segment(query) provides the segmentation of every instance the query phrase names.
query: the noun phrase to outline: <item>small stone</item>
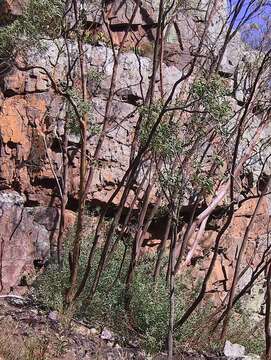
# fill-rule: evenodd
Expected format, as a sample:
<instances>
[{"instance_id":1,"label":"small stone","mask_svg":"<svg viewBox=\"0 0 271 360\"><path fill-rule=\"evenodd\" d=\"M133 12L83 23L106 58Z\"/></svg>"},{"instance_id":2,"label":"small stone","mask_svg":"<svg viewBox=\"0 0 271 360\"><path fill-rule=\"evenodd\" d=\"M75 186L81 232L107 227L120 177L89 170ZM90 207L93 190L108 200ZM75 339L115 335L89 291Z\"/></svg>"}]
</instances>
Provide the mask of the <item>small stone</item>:
<instances>
[{"instance_id":1,"label":"small stone","mask_svg":"<svg viewBox=\"0 0 271 360\"><path fill-rule=\"evenodd\" d=\"M7 298L7 302L11 305L18 307L22 307L26 305L26 303L24 299L21 299L17 297L9 297L11 298Z\"/></svg>"},{"instance_id":2,"label":"small stone","mask_svg":"<svg viewBox=\"0 0 271 360\"><path fill-rule=\"evenodd\" d=\"M48 319L50 319L52 321L58 321L58 313L55 311L50 311L48 315Z\"/></svg>"},{"instance_id":3,"label":"small stone","mask_svg":"<svg viewBox=\"0 0 271 360\"><path fill-rule=\"evenodd\" d=\"M230 341L226 340L224 348L224 355L229 357L230 358L234 358L243 357L245 354L245 347L241 345L237 344L232 344Z\"/></svg>"},{"instance_id":4,"label":"small stone","mask_svg":"<svg viewBox=\"0 0 271 360\"><path fill-rule=\"evenodd\" d=\"M100 336L101 338L101 339L109 341L109 340L113 340L113 337L111 333L108 329L105 328L102 332Z\"/></svg>"},{"instance_id":5,"label":"small stone","mask_svg":"<svg viewBox=\"0 0 271 360\"><path fill-rule=\"evenodd\" d=\"M129 341L128 344L130 347L135 348L139 348L140 346L139 342L136 340L132 340L134 341Z\"/></svg>"},{"instance_id":6,"label":"small stone","mask_svg":"<svg viewBox=\"0 0 271 360\"><path fill-rule=\"evenodd\" d=\"M65 360L76 360L76 356L73 352L69 352L65 354L62 359Z\"/></svg>"},{"instance_id":7,"label":"small stone","mask_svg":"<svg viewBox=\"0 0 271 360\"><path fill-rule=\"evenodd\" d=\"M90 328L90 334L93 335L97 335L98 334L98 330L97 329L93 327L94 328Z\"/></svg>"}]
</instances>

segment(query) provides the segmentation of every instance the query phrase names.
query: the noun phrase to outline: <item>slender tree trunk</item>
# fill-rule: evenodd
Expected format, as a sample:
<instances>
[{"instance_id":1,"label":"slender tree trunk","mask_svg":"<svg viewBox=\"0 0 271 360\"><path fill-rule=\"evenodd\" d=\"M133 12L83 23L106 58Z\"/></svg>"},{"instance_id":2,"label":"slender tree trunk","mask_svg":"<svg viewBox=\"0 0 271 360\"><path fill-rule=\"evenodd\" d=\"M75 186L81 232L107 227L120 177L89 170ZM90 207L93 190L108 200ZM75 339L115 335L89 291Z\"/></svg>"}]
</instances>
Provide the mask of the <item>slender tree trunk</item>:
<instances>
[{"instance_id":1,"label":"slender tree trunk","mask_svg":"<svg viewBox=\"0 0 271 360\"><path fill-rule=\"evenodd\" d=\"M155 266L154 275L154 282L156 283L158 278L160 274L161 265L163 256L165 252L166 247L166 243L168 239L171 226L172 222L172 214L170 213L168 217L164 234L161 242L159 251L157 259Z\"/></svg>"},{"instance_id":2,"label":"slender tree trunk","mask_svg":"<svg viewBox=\"0 0 271 360\"><path fill-rule=\"evenodd\" d=\"M65 211L68 198L68 158L67 149L68 145L67 126L67 120L66 118L64 127L63 144L62 155L63 161L62 159L63 165L63 182L61 203L60 218L59 231L57 241L57 249L58 263L60 267L62 269L64 253L63 255L64 248L63 243L65 224Z\"/></svg>"},{"instance_id":3,"label":"slender tree trunk","mask_svg":"<svg viewBox=\"0 0 271 360\"><path fill-rule=\"evenodd\" d=\"M174 341L174 333L175 311L175 267L176 259L175 252L176 248L177 232L177 228L176 219L173 219L174 223L172 231L172 241L170 255L170 289L169 287L170 295L170 302L169 323L168 344L168 359L171 360L173 359Z\"/></svg>"},{"instance_id":4,"label":"slender tree trunk","mask_svg":"<svg viewBox=\"0 0 271 360\"><path fill-rule=\"evenodd\" d=\"M84 194L85 186L86 164L86 152L87 132L87 128L89 115L87 112L83 114L82 119L79 119L80 123L81 131L81 138L80 171L79 200L79 204L77 222L76 231L73 246L71 260L71 284L69 288L66 293L66 302L69 307L72 303L76 292L77 283L78 279L79 265L79 260L81 243L83 235L83 224L85 205L85 199ZM79 22L78 5L76 0L73 0L73 4L75 19L77 26L76 30L79 55L80 73L81 89L82 99L85 103L87 100L87 83L84 50L83 52L82 34L80 33Z\"/></svg>"},{"instance_id":5,"label":"slender tree trunk","mask_svg":"<svg viewBox=\"0 0 271 360\"><path fill-rule=\"evenodd\" d=\"M121 200L116 213L113 221L108 232L106 240L104 245L99 263L96 272L95 277L86 301L85 304L89 304L97 288L105 264L112 239L115 233L116 228L119 223L120 218L124 208L127 198L129 194L134 177L132 175L127 183L124 189ZM76 297L78 297L82 291L85 285L90 270L90 266L87 266L87 268L82 281L80 285L76 294ZM136 176L136 174L133 175Z\"/></svg>"},{"instance_id":6,"label":"slender tree trunk","mask_svg":"<svg viewBox=\"0 0 271 360\"><path fill-rule=\"evenodd\" d=\"M233 209L231 209L231 211L228 217L226 222L223 226L219 232L216 237L213 256L206 274L202 284L200 292L196 298L182 316L181 319L177 320L174 326L175 329L182 327L191 315L196 309L203 299L205 295L208 283L209 280L213 271L217 257L221 239L225 232L229 226L232 220L233 214Z\"/></svg>"},{"instance_id":7,"label":"slender tree trunk","mask_svg":"<svg viewBox=\"0 0 271 360\"><path fill-rule=\"evenodd\" d=\"M127 231L127 226L131 217L133 210L137 201L138 201L140 192L142 190L148 175L148 171L144 176L135 193L134 198L125 217L124 223L123 223L121 232L120 233L113 245L108 255L107 261L108 261L110 257L114 252L119 242L122 238L125 233L126 229Z\"/></svg>"},{"instance_id":8,"label":"slender tree trunk","mask_svg":"<svg viewBox=\"0 0 271 360\"><path fill-rule=\"evenodd\" d=\"M268 267L271 262L271 261L270 257L269 260L265 261L269 254L270 248L271 250L271 245L269 245L262 256L261 260L257 266L253 271L250 280L239 292L234 298L233 302L233 306L246 294L251 290L254 284L259 277L262 273L267 271ZM221 315L220 317L213 328L213 332L214 331L216 330L218 326L224 318L226 313L226 309ZM214 315L215 317L222 309L226 307L223 305L224 306L218 308Z\"/></svg>"}]
</instances>

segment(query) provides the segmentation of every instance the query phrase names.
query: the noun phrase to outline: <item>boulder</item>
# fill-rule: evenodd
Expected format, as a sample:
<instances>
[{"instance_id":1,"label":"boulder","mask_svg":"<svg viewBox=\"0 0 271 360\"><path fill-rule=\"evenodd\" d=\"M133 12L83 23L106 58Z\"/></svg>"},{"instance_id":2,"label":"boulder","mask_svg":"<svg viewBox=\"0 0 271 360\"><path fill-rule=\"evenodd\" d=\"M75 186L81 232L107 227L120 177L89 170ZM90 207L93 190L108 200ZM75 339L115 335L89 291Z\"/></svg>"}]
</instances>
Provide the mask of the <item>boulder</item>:
<instances>
[{"instance_id":1,"label":"boulder","mask_svg":"<svg viewBox=\"0 0 271 360\"><path fill-rule=\"evenodd\" d=\"M245 354L245 347L241 345L237 344L232 344L230 341L226 340L223 351L225 356L227 356L229 360L235 360L233 359L243 358L243 357Z\"/></svg>"},{"instance_id":2,"label":"boulder","mask_svg":"<svg viewBox=\"0 0 271 360\"><path fill-rule=\"evenodd\" d=\"M21 283L21 279L24 277L28 278L35 274L35 263L39 262L43 265L50 255L50 249L54 244L54 236L57 232L58 226L59 214L57 208L43 207L35 207L33 208L25 206L26 197L14 191L0 191L0 286L0 292L7 293Z\"/></svg>"}]
</instances>

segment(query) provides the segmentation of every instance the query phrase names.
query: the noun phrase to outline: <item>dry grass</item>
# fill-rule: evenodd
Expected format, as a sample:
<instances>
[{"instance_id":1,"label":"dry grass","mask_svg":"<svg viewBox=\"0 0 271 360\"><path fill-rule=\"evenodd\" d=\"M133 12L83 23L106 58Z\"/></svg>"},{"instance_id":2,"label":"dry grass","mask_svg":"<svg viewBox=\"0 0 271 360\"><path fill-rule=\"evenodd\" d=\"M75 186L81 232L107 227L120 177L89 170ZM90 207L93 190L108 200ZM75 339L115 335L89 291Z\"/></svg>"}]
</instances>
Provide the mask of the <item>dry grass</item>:
<instances>
[{"instance_id":1,"label":"dry grass","mask_svg":"<svg viewBox=\"0 0 271 360\"><path fill-rule=\"evenodd\" d=\"M21 334L21 330L16 323L11 317L7 317L7 319L2 320L0 323L1 330L0 335L0 360L47 360L60 359L59 354L55 354L58 347L59 349L59 343L56 344L56 339L52 340L43 336L37 336L37 334L26 334L28 335Z\"/></svg>"},{"instance_id":2,"label":"dry grass","mask_svg":"<svg viewBox=\"0 0 271 360\"><path fill-rule=\"evenodd\" d=\"M0 338L0 359L7 360L50 360L46 355L48 345L38 338L32 338L28 341L24 341L18 336L11 335L1 331Z\"/></svg>"},{"instance_id":3,"label":"dry grass","mask_svg":"<svg viewBox=\"0 0 271 360\"><path fill-rule=\"evenodd\" d=\"M5 360L25 360L26 353L24 343L20 336L16 335L17 331L17 327L15 323L9 318L1 321L0 344L0 356ZM11 330L12 327L12 332Z\"/></svg>"}]
</instances>

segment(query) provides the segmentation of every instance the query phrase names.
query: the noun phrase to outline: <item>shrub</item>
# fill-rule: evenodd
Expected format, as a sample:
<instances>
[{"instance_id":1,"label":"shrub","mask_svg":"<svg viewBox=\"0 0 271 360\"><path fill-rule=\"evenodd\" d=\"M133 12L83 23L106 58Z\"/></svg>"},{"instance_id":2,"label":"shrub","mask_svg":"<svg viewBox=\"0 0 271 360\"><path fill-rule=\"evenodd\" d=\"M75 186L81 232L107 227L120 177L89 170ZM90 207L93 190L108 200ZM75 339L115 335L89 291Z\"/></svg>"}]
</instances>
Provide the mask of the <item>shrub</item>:
<instances>
[{"instance_id":1,"label":"shrub","mask_svg":"<svg viewBox=\"0 0 271 360\"><path fill-rule=\"evenodd\" d=\"M129 315L125 310L125 281L128 269L130 257L130 248L129 248L119 277L117 279L126 246L120 241L116 250L105 268L96 292L89 306L82 305L89 293L102 250L97 248L94 258L92 269L84 292L79 300L75 309L75 316L81 319L86 319L94 325L105 326L127 338L139 337L141 346L151 353L155 353L165 349L168 331L169 313L169 293L166 284L166 276L167 258L163 258L161 275L154 285L153 278L153 270L156 257L148 254L142 256L138 264L130 290L130 304ZM181 329L175 332L176 349L190 349L212 351L218 351L223 347L223 343L218 339L219 330L216 334L210 334L209 318L214 306L212 302L207 299L201 303ZM68 247L67 247L63 270L61 272L56 265L52 265L39 277L34 285L35 290L34 295L47 307L62 312L64 291L69 285ZM263 322L256 326L251 320L247 311L236 308L232 313L227 339L234 343L245 346L247 352L260 354L264 348ZM200 282L191 290L192 277L187 271L184 275L176 278L175 314L177 319L180 318L197 294L200 288ZM84 269L87 262L89 248L92 244L92 237L84 239L81 250L79 278L82 278ZM72 233L66 243L71 243Z\"/></svg>"},{"instance_id":2,"label":"shrub","mask_svg":"<svg viewBox=\"0 0 271 360\"><path fill-rule=\"evenodd\" d=\"M143 256L138 264L130 291L131 300L129 314L125 310L125 280L129 264L130 249L128 249L126 258L124 262L120 277L115 282L125 249L124 244L120 242L115 252L102 275L96 292L88 308L82 305L88 294L94 279L95 272L101 253L100 248L96 251L90 276L83 294L79 300L75 312L75 317L86 319L96 325L109 327L114 331L128 337L134 337L136 328L136 338L140 337L141 345L149 352L154 353L160 351L165 347L168 330L169 314L169 295L166 283L166 258L164 262L164 268L158 281L154 285L152 273L154 266L155 257L150 255ZM50 266L45 273L40 276L34 285L36 297L48 307L62 311L64 289L68 287L69 275L68 261L66 255L63 270L59 271L55 265ZM176 281L176 316L180 317L188 305L193 293L180 277ZM204 315L201 308L177 335L177 340L184 345L190 339ZM78 277L82 277L92 239L87 238L83 244L80 259L80 273ZM204 316L207 314L205 309Z\"/></svg>"},{"instance_id":3,"label":"shrub","mask_svg":"<svg viewBox=\"0 0 271 360\"><path fill-rule=\"evenodd\" d=\"M230 320L228 333L227 338L233 343L237 343L244 346L247 353L252 353L256 354L261 355L265 347L264 326L264 322L259 320L258 322L251 318L249 312L241 308L241 311L237 309L233 312Z\"/></svg>"}]
</instances>

